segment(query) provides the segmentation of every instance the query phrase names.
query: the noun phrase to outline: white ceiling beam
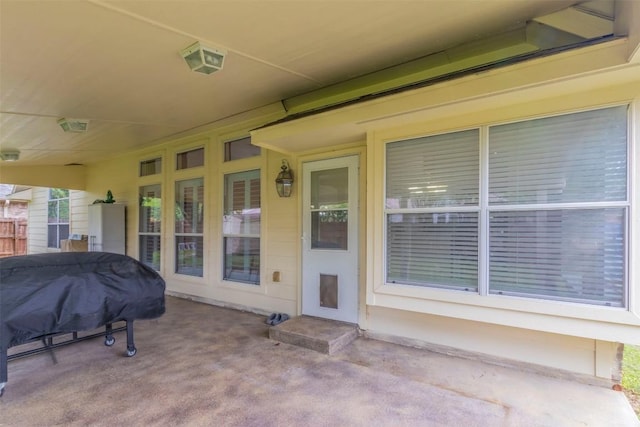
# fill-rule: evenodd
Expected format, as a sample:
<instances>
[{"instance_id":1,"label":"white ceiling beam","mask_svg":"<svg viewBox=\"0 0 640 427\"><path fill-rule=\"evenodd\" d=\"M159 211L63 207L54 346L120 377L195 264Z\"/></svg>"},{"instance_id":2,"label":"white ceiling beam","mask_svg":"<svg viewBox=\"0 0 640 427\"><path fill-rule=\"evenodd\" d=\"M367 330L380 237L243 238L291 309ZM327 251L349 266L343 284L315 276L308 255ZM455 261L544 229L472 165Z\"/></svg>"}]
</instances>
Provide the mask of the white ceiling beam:
<instances>
[{"instance_id":1,"label":"white ceiling beam","mask_svg":"<svg viewBox=\"0 0 640 427\"><path fill-rule=\"evenodd\" d=\"M10 166L2 165L2 182L8 184L13 184L25 186L73 189L78 190L84 190L86 185L86 167L81 165L65 166L24 166L15 164Z\"/></svg>"}]
</instances>

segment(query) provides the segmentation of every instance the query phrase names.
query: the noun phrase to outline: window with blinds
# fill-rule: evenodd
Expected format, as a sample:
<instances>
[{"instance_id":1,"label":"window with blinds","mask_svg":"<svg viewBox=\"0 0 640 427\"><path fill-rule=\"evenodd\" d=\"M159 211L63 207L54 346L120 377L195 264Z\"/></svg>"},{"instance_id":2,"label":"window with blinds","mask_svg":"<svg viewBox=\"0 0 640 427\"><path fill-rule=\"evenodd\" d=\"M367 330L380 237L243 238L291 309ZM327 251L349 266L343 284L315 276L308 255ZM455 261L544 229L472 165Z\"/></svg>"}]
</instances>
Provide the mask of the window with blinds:
<instances>
[{"instance_id":1,"label":"window with blinds","mask_svg":"<svg viewBox=\"0 0 640 427\"><path fill-rule=\"evenodd\" d=\"M630 206L628 194L628 140L627 105L607 108L389 143L386 147L386 282L474 291L484 294L509 295L621 307L626 306L627 280L627 247ZM481 248L488 248L486 256L479 257Z\"/></svg>"},{"instance_id":2,"label":"window with blinds","mask_svg":"<svg viewBox=\"0 0 640 427\"><path fill-rule=\"evenodd\" d=\"M259 284L260 274L260 222L261 212L260 189L260 170L253 170L244 172L234 173L225 175L225 187L223 229L224 261L224 279L253 284Z\"/></svg>"},{"instance_id":3,"label":"window with blinds","mask_svg":"<svg viewBox=\"0 0 640 427\"><path fill-rule=\"evenodd\" d=\"M470 130L391 143L387 145L386 165L387 183L386 187L387 267L387 282L424 286L432 286L477 291L478 285L479 156L479 130Z\"/></svg>"},{"instance_id":4,"label":"window with blinds","mask_svg":"<svg viewBox=\"0 0 640 427\"><path fill-rule=\"evenodd\" d=\"M541 297L615 306L625 306L626 226L629 207L627 193L627 107L610 108L489 127L489 293Z\"/></svg>"}]
</instances>

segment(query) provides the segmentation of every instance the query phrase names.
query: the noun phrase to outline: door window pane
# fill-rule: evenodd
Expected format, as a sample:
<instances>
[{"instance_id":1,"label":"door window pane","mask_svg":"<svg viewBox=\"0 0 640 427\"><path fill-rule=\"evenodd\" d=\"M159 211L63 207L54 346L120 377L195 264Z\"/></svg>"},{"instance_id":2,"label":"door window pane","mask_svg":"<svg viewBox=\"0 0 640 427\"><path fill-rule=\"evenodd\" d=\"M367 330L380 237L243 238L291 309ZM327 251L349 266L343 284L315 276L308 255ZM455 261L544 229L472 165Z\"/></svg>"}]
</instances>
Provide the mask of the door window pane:
<instances>
[{"instance_id":1,"label":"door window pane","mask_svg":"<svg viewBox=\"0 0 640 427\"><path fill-rule=\"evenodd\" d=\"M311 172L311 209L320 209L324 210L338 208L345 208L348 204L348 167Z\"/></svg>"},{"instance_id":2,"label":"door window pane","mask_svg":"<svg viewBox=\"0 0 640 427\"><path fill-rule=\"evenodd\" d=\"M348 190L349 186L348 167L316 171L310 173L311 183L310 211L311 215L311 249L331 249L348 250L348 219L349 197Z\"/></svg>"},{"instance_id":3,"label":"door window pane","mask_svg":"<svg viewBox=\"0 0 640 427\"><path fill-rule=\"evenodd\" d=\"M348 209L340 209L338 210L316 211L311 212L311 249L333 249L348 250Z\"/></svg>"}]
</instances>

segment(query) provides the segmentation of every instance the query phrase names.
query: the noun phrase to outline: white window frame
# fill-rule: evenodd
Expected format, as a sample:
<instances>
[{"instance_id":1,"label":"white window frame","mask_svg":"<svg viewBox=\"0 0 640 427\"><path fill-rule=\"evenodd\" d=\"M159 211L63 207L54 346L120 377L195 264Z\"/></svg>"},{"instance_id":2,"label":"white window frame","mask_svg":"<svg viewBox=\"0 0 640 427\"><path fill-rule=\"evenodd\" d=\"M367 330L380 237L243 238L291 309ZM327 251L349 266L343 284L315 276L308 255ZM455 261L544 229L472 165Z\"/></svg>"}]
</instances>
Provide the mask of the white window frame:
<instances>
[{"instance_id":1,"label":"white window frame","mask_svg":"<svg viewBox=\"0 0 640 427\"><path fill-rule=\"evenodd\" d=\"M625 214L622 225L624 227L623 266L622 270L624 291L623 292L621 306L611 305L606 302L594 303L580 298L570 297L537 297L511 291L501 292L491 292L490 286L489 267L490 219L485 220L486 228L483 235L482 253L486 256L485 269L481 280L483 295L493 294L499 297L507 296L545 301L555 301L559 302L583 304L591 307L600 306L626 310L630 309L630 260L629 253L631 237L630 222L632 207L631 199L632 177L634 160L632 156L633 139L631 134L633 106L629 103L619 103L574 111L562 112L555 114L549 114L506 122L490 123L482 127L484 138L481 142L483 159L481 163L484 171L481 192L484 200L487 205L483 212L488 215L494 212L530 212L555 211L568 212L572 210L581 211L601 211L605 209L624 209ZM592 112L617 107L626 107L626 192L624 201L580 201L556 203L502 204L490 204L488 196L490 192L489 172L490 128L542 119L566 116L578 113Z\"/></svg>"},{"instance_id":2,"label":"white window frame","mask_svg":"<svg viewBox=\"0 0 640 427\"><path fill-rule=\"evenodd\" d=\"M160 207L159 211L161 218L161 223L160 230L152 232L144 230L144 231L140 228L142 220L143 206L141 205L144 194L140 194L140 204L138 214L138 257L141 262L146 263L142 256L142 248L140 244L142 237L156 237L160 239L159 257L158 264L158 271L162 271L163 262L162 261L163 256L162 255L164 250L162 240L162 223L164 222L163 203L164 198L163 191L163 187L161 183L152 183L148 184L140 184L138 187L140 192L143 188L152 187L158 187L160 190ZM155 265L146 264L151 267L155 269Z\"/></svg>"},{"instance_id":3,"label":"white window frame","mask_svg":"<svg viewBox=\"0 0 640 427\"><path fill-rule=\"evenodd\" d=\"M202 176L186 176L183 178L176 178L173 183L174 189L174 203L178 204L182 201L178 199L177 186L181 183L189 181L201 180L203 188L202 201L198 197L197 201L202 204L203 209L202 228L202 232L176 232L176 227L177 223L175 210L173 217L173 249L174 255L173 270L173 274L180 276L192 277L201 279L205 277L206 270L205 247L207 243L205 237L205 232L207 223L206 218L207 212L206 197L206 179ZM203 257L201 271L197 274L192 274L182 271L178 271L179 247L178 238L191 237L202 240L202 248L198 249L202 252ZM197 252L198 248L186 247L182 250L192 250Z\"/></svg>"},{"instance_id":4,"label":"white window frame","mask_svg":"<svg viewBox=\"0 0 640 427\"><path fill-rule=\"evenodd\" d=\"M56 188L48 188L47 193L47 249L61 249L61 240L60 231L60 226L68 226L68 234L70 234L71 206L70 191L67 189L60 189L67 191L67 197L61 198L51 198L51 192ZM68 217L66 222L60 222L60 202L64 200L68 201L67 202ZM56 222L49 222L48 211L49 213L49 205L52 201L56 203ZM50 226L56 226L56 246L49 246L50 235L49 237L50 230Z\"/></svg>"},{"instance_id":5,"label":"white window frame","mask_svg":"<svg viewBox=\"0 0 640 427\"><path fill-rule=\"evenodd\" d=\"M568 318L597 319L624 324L637 324L637 291L633 289L633 240L637 233L630 219L627 231L626 298L626 307L607 307L569 302L513 296L492 295L488 293L487 270L488 220L481 217L479 235L479 293L464 293L452 290L386 283L386 212L384 208L386 182L385 160L387 143L440 133L453 132L474 127L481 128L481 169L480 176L481 190L487 187L488 169L487 137L489 126L554 116L623 105L628 106L628 153L627 192L628 218L632 218L635 204L633 199L634 191L632 184L639 177L636 166L638 154L633 148L637 138L634 120L638 113L636 104L626 100L613 104L607 104L580 109L557 111L537 116L519 117L508 121L490 120L475 126L464 126L464 119L459 127L452 126L433 133L421 133L418 126L412 126L416 130L394 129L369 134L369 146L371 150L369 166L385 171L377 177L371 177L374 182L372 197L375 201L376 219L380 232L376 234L382 243L369 259L371 263L379 266L369 268L367 294L368 302L373 305L504 324L523 325L531 322L531 315L541 314ZM542 322L533 329L557 331L558 326ZM481 216L487 215L486 194L482 196ZM513 315L505 317L505 310ZM470 124L474 122L465 120Z\"/></svg>"},{"instance_id":6,"label":"white window frame","mask_svg":"<svg viewBox=\"0 0 640 427\"><path fill-rule=\"evenodd\" d=\"M260 285L261 257L261 230L256 233L234 232L233 227L233 218L230 218L228 222L223 217L222 244L222 280L255 285ZM256 280L243 280L238 278L228 277L226 271L226 244L227 238L253 239L257 239L259 248L258 261ZM227 183L227 178L235 175L240 177L245 176L249 176L255 173L260 181L260 187L259 191L261 202L260 210L262 210L262 174L260 168L249 170L225 173L222 182L224 187L223 192L224 199L223 206L223 211L227 211L231 196L228 192ZM262 221L262 211L260 214L260 224ZM245 192L245 198L248 196ZM252 261L248 260L249 264Z\"/></svg>"}]
</instances>

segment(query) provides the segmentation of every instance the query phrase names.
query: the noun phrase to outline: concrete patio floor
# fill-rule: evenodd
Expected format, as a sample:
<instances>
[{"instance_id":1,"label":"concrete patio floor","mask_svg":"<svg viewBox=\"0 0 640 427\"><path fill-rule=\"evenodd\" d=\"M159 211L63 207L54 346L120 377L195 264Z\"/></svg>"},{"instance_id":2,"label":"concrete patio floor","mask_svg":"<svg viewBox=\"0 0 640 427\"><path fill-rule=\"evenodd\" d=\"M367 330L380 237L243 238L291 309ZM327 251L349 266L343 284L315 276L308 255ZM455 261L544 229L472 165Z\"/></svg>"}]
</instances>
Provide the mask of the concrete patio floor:
<instances>
[{"instance_id":1,"label":"concrete patio floor","mask_svg":"<svg viewBox=\"0 0 640 427\"><path fill-rule=\"evenodd\" d=\"M136 357L125 357L126 335L117 333L115 346L105 347L100 339L88 340L54 350L58 364L46 353L9 361L9 379L4 396L0 400L0 426L177 426L594 426L640 426L639 422L622 392L518 370L364 338L360 338L331 356L307 349L270 340L264 316L168 297L166 314L159 319L135 322Z\"/></svg>"}]
</instances>

